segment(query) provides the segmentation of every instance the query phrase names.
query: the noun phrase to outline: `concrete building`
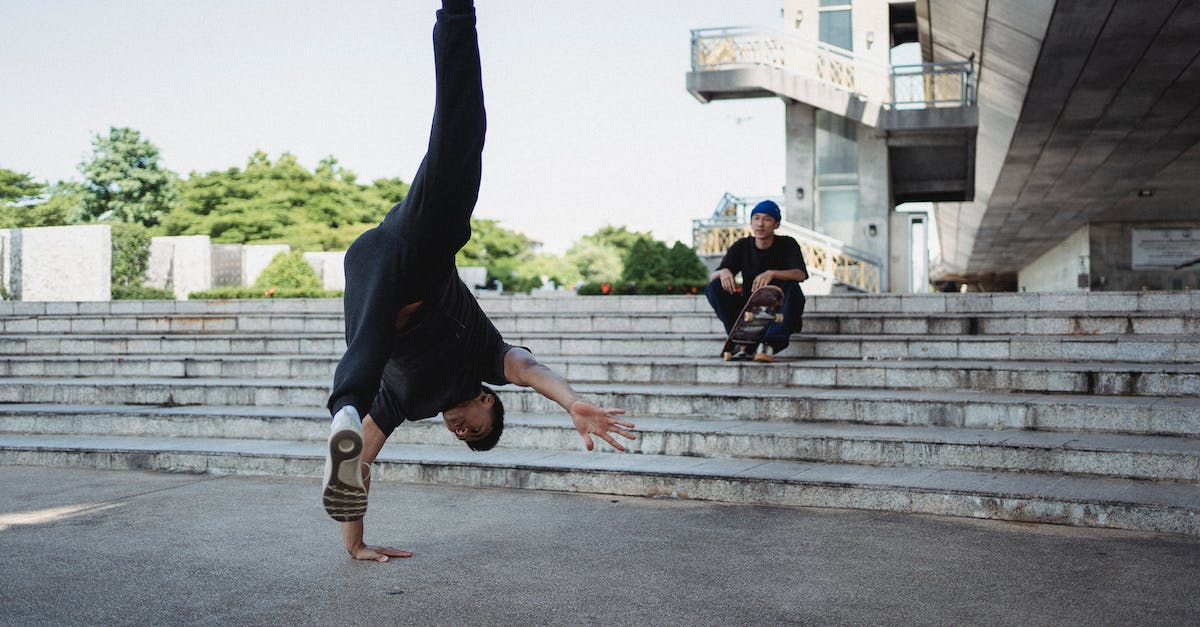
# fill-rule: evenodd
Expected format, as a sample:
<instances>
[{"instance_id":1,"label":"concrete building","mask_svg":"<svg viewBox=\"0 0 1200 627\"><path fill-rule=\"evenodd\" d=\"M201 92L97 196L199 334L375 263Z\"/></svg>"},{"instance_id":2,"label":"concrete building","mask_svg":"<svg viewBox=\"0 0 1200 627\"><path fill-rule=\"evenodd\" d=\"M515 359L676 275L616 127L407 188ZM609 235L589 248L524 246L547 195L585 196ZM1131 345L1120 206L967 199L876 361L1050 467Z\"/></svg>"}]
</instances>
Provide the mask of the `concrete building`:
<instances>
[{"instance_id":1,"label":"concrete building","mask_svg":"<svg viewBox=\"0 0 1200 627\"><path fill-rule=\"evenodd\" d=\"M964 284L979 290L1092 290L1200 288L1200 70L1200 0L1125 2L938 0L784 0L781 28L720 28L693 31L688 90L701 102L734 98L778 97L785 108L786 173L779 199L786 212L783 231L801 240L810 264L832 290L923 291L932 283ZM715 255L744 230L748 200L730 195L708 219L695 221L696 247L704 255ZM931 241L938 243L933 258L925 256Z\"/></svg>"}]
</instances>

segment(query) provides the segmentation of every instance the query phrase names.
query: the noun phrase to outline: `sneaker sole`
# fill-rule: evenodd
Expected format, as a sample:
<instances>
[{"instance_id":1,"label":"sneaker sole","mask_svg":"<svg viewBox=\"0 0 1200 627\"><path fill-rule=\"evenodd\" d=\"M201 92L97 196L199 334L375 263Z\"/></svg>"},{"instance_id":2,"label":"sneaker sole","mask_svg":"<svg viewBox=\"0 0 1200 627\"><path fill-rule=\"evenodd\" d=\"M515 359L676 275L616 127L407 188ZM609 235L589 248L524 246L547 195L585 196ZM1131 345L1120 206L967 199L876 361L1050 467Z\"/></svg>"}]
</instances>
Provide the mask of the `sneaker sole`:
<instances>
[{"instance_id":1,"label":"sneaker sole","mask_svg":"<svg viewBox=\"0 0 1200 627\"><path fill-rule=\"evenodd\" d=\"M329 440L329 453L332 464L332 471L323 491L323 502L325 510L332 519L339 522L350 522L361 520L365 515L367 508L367 492L361 481L361 470L354 474L360 478L357 486L340 481L339 474L343 464L351 461L357 471L360 466L360 456L363 449L363 441L360 434L352 430L342 430L332 435Z\"/></svg>"}]
</instances>

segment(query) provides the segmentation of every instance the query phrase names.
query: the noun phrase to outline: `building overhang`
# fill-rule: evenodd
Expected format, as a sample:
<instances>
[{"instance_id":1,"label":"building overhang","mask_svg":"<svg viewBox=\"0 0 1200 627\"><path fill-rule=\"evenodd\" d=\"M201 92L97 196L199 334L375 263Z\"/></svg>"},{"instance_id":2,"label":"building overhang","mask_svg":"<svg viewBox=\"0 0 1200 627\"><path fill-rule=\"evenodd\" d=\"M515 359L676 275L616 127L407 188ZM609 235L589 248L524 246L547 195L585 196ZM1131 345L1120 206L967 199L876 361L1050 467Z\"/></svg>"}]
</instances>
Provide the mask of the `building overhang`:
<instances>
[{"instance_id":1,"label":"building overhang","mask_svg":"<svg viewBox=\"0 0 1200 627\"><path fill-rule=\"evenodd\" d=\"M988 2L984 0L920 0L917 4L921 43L928 61L977 53L980 122L977 139L976 201L939 205L935 208L946 276L979 277L1013 275L1087 224L1101 222L1139 223L1200 220L1200 59L1200 38L1195 37L1195 25L1200 23L1200 3L1049 2L1041 4Z\"/></svg>"}]
</instances>

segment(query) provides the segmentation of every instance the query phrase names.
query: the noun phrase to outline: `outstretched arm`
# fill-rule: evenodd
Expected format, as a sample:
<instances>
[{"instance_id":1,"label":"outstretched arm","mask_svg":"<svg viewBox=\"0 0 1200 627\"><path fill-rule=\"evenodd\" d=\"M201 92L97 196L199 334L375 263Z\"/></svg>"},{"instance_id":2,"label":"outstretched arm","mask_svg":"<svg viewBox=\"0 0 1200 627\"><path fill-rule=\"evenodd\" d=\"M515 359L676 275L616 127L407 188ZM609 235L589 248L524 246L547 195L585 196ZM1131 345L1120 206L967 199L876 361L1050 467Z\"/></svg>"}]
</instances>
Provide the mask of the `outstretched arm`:
<instances>
[{"instance_id":1,"label":"outstretched arm","mask_svg":"<svg viewBox=\"0 0 1200 627\"><path fill-rule=\"evenodd\" d=\"M634 423L613 417L625 414L624 409L602 408L582 400L563 377L540 363L525 349L517 347L508 351L505 357L505 376L511 383L529 387L563 407L571 417L576 430L580 433L588 451L593 450L594 444L591 436L595 435L616 449L622 451L626 450L611 434L615 433L630 440L637 438L626 430L635 428Z\"/></svg>"}]
</instances>

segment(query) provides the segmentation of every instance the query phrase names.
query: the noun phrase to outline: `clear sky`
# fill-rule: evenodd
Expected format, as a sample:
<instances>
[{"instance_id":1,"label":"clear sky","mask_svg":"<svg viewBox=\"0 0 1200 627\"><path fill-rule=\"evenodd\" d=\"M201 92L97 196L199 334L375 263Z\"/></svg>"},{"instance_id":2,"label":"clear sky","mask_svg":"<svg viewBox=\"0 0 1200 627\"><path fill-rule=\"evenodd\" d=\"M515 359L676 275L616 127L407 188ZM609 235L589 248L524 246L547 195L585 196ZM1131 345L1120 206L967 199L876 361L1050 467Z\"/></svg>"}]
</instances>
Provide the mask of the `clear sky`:
<instances>
[{"instance_id":1,"label":"clear sky","mask_svg":"<svg viewBox=\"0 0 1200 627\"><path fill-rule=\"evenodd\" d=\"M160 148L163 165L183 175L243 165L255 150L293 153L310 169L329 154L365 181L390 175L410 180L425 150L433 102L431 31L439 0L0 0L0 167L28 173L40 180L80 179L75 166L90 153L90 137L113 126L132 126ZM701 105L684 88L691 28L742 25L779 26L782 0L476 0L489 124L478 217L491 218L543 242L547 250L561 252L577 238L609 223L652 232L661 239L690 241L691 219L709 216L722 194L769 195L778 193L784 178L783 104L777 99L729 101Z\"/></svg>"}]
</instances>

